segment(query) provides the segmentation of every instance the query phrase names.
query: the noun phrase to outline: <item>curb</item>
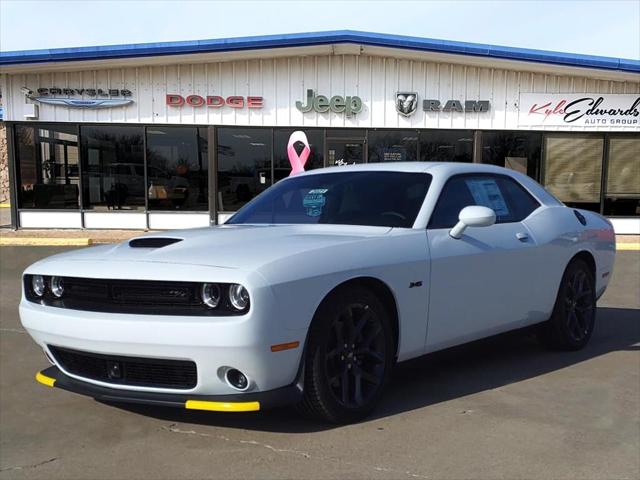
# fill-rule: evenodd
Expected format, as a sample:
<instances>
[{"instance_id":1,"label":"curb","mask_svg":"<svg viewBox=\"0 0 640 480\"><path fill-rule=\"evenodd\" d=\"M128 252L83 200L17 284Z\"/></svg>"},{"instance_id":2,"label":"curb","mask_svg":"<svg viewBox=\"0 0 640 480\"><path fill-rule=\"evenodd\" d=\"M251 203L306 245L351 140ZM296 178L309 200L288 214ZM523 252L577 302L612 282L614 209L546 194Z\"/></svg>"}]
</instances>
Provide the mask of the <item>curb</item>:
<instances>
[{"instance_id":1,"label":"curb","mask_svg":"<svg viewBox=\"0 0 640 480\"><path fill-rule=\"evenodd\" d=\"M10 238L4 237L0 239L0 246L89 246L95 242L89 238L49 238L27 237L16 237Z\"/></svg>"},{"instance_id":2,"label":"curb","mask_svg":"<svg viewBox=\"0 0 640 480\"><path fill-rule=\"evenodd\" d=\"M10 208L11 206L11 204L9 203L0 203L0 208Z\"/></svg>"},{"instance_id":3,"label":"curb","mask_svg":"<svg viewBox=\"0 0 640 480\"><path fill-rule=\"evenodd\" d=\"M628 242L630 243L618 243L616 246L616 250L619 251L636 251L640 250L640 243L634 243Z\"/></svg>"}]
</instances>

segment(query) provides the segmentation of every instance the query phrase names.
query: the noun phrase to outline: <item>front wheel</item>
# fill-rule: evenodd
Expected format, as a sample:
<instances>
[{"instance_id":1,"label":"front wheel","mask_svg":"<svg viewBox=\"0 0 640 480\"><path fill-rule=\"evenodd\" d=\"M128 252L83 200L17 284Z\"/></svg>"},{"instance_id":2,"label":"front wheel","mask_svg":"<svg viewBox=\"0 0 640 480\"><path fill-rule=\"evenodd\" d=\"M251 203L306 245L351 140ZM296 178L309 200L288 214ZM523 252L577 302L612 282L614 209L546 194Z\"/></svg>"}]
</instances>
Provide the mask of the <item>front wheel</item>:
<instances>
[{"instance_id":1,"label":"front wheel","mask_svg":"<svg viewBox=\"0 0 640 480\"><path fill-rule=\"evenodd\" d=\"M333 423L351 423L362 419L374 409L389 379L395 358L394 337L389 315L384 306L369 289L358 286L336 291L323 302L314 319L309 334L305 363L304 396L300 406L307 413Z\"/></svg>"},{"instance_id":2,"label":"front wheel","mask_svg":"<svg viewBox=\"0 0 640 480\"><path fill-rule=\"evenodd\" d=\"M588 342L594 331L596 310L595 283L593 273L585 261L576 258L567 267L563 276L551 319L541 326L540 337L542 341L546 346L557 349L570 350L577 350L583 348Z\"/></svg>"}]
</instances>

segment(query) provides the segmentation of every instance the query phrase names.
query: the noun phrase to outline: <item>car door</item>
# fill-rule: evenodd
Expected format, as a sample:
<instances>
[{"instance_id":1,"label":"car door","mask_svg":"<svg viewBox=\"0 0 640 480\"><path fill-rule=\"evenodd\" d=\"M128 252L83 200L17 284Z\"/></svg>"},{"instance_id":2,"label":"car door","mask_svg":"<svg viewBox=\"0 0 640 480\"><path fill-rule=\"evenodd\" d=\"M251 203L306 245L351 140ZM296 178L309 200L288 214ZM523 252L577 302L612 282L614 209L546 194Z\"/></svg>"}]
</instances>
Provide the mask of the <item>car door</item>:
<instances>
[{"instance_id":1,"label":"car door","mask_svg":"<svg viewBox=\"0 0 640 480\"><path fill-rule=\"evenodd\" d=\"M529 323L536 317L534 301L529 293L538 281L535 277L537 257L537 246L534 237L522 221L541 205L514 179L506 175L492 174L462 174L450 177L442 190L429 222L427 232L431 261L429 314L426 350L431 351L483 337ZM448 232L457 222L460 209L473 205L481 205L492 209L496 214L496 224L485 227L468 227L459 239L452 238Z\"/></svg>"}]
</instances>

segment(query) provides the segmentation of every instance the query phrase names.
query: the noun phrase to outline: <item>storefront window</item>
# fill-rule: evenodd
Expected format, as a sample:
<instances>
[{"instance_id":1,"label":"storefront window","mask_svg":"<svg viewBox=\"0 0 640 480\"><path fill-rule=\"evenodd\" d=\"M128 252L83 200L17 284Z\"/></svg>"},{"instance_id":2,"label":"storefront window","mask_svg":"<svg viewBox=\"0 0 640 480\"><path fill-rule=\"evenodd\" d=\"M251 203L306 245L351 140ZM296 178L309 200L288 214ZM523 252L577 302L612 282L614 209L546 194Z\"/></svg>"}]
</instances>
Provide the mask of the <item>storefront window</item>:
<instances>
[{"instance_id":1,"label":"storefront window","mask_svg":"<svg viewBox=\"0 0 640 480\"><path fill-rule=\"evenodd\" d=\"M272 130L260 128L218 128L217 133L217 156L218 162L217 175L218 209L222 211L235 211L261 192L270 186L272 182L271 168L272 144Z\"/></svg>"},{"instance_id":2,"label":"storefront window","mask_svg":"<svg viewBox=\"0 0 640 480\"><path fill-rule=\"evenodd\" d=\"M414 130L370 130L368 136L368 162L392 162L413 161L417 161L417 153L418 133Z\"/></svg>"},{"instance_id":3,"label":"storefront window","mask_svg":"<svg viewBox=\"0 0 640 480\"><path fill-rule=\"evenodd\" d=\"M15 136L17 167L20 186L19 191L19 207L26 209L79 209L79 180L77 131L74 125L48 126L30 126L16 125L15 130Z\"/></svg>"},{"instance_id":4,"label":"storefront window","mask_svg":"<svg viewBox=\"0 0 640 480\"><path fill-rule=\"evenodd\" d=\"M546 135L544 146L544 185L555 196L568 205L598 211L600 207L601 180L604 137L599 135L572 134Z\"/></svg>"},{"instance_id":5,"label":"storefront window","mask_svg":"<svg viewBox=\"0 0 640 480\"><path fill-rule=\"evenodd\" d=\"M473 131L469 130L428 130L420 132L419 136L420 144L420 161L468 162L472 162L473 158L473 146L474 140Z\"/></svg>"},{"instance_id":6,"label":"storefront window","mask_svg":"<svg viewBox=\"0 0 640 480\"><path fill-rule=\"evenodd\" d=\"M145 205L145 197L146 189L144 178L143 127L103 126L82 126L81 131L81 138L83 165L83 201L85 209L128 210L143 210Z\"/></svg>"},{"instance_id":7,"label":"storefront window","mask_svg":"<svg viewBox=\"0 0 640 480\"><path fill-rule=\"evenodd\" d=\"M542 134L531 132L516 132L484 131L482 134L482 162L512 169L529 176L535 179L539 179L539 170L540 156L542 144Z\"/></svg>"},{"instance_id":8,"label":"storefront window","mask_svg":"<svg viewBox=\"0 0 640 480\"><path fill-rule=\"evenodd\" d=\"M289 129L285 130L274 130L274 182L289 176L292 167L288 155L287 148L290 136L296 129ZM323 130L316 129L314 130L302 130L305 134L309 143L310 149L310 153L305 165L305 170L310 170L324 167L324 135ZM297 155L300 155L304 146L300 141L293 145Z\"/></svg>"},{"instance_id":9,"label":"storefront window","mask_svg":"<svg viewBox=\"0 0 640 480\"><path fill-rule=\"evenodd\" d=\"M622 137L610 136L609 142L607 177L604 206L604 214L612 216L640 216L640 136L626 136Z\"/></svg>"},{"instance_id":10,"label":"storefront window","mask_svg":"<svg viewBox=\"0 0 640 480\"><path fill-rule=\"evenodd\" d=\"M208 186L207 129L191 127L155 127L148 127L146 131L147 138L147 183L148 205L150 210L179 210L202 211L208 210Z\"/></svg>"}]
</instances>

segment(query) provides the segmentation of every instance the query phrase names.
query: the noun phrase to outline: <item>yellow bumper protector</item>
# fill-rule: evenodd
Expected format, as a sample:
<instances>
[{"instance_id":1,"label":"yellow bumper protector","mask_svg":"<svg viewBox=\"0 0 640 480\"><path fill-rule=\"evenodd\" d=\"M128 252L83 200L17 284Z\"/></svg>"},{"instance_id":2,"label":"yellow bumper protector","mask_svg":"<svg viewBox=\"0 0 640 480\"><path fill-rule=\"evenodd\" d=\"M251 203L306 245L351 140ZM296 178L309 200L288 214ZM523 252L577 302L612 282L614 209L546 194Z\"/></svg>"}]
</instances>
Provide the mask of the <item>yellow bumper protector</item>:
<instances>
[{"instance_id":1,"label":"yellow bumper protector","mask_svg":"<svg viewBox=\"0 0 640 480\"><path fill-rule=\"evenodd\" d=\"M188 400L185 403L185 409L200 410L227 412L241 412L256 411L260 410L260 403L256 401L252 402L218 402L210 401Z\"/></svg>"},{"instance_id":2,"label":"yellow bumper protector","mask_svg":"<svg viewBox=\"0 0 640 480\"><path fill-rule=\"evenodd\" d=\"M40 383L49 387L54 387L54 385L56 380L55 379L42 374L41 372L38 372L35 377L36 381Z\"/></svg>"}]
</instances>

